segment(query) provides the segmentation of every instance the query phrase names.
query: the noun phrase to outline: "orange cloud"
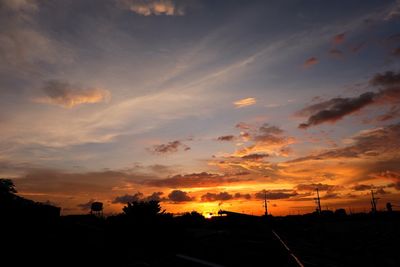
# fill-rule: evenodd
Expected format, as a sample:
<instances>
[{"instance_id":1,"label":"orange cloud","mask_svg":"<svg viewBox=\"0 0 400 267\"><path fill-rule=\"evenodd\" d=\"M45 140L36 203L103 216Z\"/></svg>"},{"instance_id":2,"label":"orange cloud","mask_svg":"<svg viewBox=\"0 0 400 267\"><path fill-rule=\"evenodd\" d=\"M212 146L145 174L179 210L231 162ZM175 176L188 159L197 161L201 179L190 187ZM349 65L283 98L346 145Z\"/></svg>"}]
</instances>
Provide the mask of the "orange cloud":
<instances>
[{"instance_id":1,"label":"orange cloud","mask_svg":"<svg viewBox=\"0 0 400 267\"><path fill-rule=\"evenodd\" d=\"M337 45L340 44L344 42L346 33L342 33L335 35L332 40L333 44Z\"/></svg>"},{"instance_id":2,"label":"orange cloud","mask_svg":"<svg viewBox=\"0 0 400 267\"><path fill-rule=\"evenodd\" d=\"M232 103L237 107L235 108L240 108L248 106L253 105L256 103L256 99L254 98L246 98L239 100Z\"/></svg>"},{"instance_id":3,"label":"orange cloud","mask_svg":"<svg viewBox=\"0 0 400 267\"><path fill-rule=\"evenodd\" d=\"M304 62L303 66L304 68L308 68L314 65L319 63L318 59L316 57L312 57L308 59Z\"/></svg>"},{"instance_id":4,"label":"orange cloud","mask_svg":"<svg viewBox=\"0 0 400 267\"><path fill-rule=\"evenodd\" d=\"M140 15L147 16L154 15L158 15L179 16L184 15L184 7L181 5L177 5L177 3L171 0L150 0L146 1L136 0L120 0L119 2L124 8L129 10Z\"/></svg>"}]
</instances>

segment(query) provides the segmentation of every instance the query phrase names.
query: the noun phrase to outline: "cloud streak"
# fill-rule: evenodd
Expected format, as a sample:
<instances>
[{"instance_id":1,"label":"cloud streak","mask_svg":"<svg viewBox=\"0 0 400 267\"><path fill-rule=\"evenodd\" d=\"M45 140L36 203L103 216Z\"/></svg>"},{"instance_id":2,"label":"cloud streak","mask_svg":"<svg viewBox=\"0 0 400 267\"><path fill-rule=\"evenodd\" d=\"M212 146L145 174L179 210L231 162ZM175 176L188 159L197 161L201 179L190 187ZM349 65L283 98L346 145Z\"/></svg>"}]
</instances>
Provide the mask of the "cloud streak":
<instances>
[{"instance_id":1,"label":"cloud streak","mask_svg":"<svg viewBox=\"0 0 400 267\"><path fill-rule=\"evenodd\" d=\"M234 104L236 108L240 108L250 106L255 104L256 103L256 99L254 98L246 98L239 100L232 103Z\"/></svg>"}]
</instances>

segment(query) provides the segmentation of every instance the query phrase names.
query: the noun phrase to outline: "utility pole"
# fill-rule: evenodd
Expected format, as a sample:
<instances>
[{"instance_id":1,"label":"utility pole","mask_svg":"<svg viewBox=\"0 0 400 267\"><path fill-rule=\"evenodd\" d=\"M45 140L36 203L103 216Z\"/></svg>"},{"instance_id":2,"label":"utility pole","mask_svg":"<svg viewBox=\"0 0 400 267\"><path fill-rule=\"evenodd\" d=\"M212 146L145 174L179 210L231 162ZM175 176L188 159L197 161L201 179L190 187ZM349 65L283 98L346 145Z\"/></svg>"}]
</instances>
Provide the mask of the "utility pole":
<instances>
[{"instance_id":1,"label":"utility pole","mask_svg":"<svg viewBox=\"0 0 400 267\"><path fill-rule=\"evenodd\" d=\"M321 206L319 193L319 189L317 188L316 187L317 196L318 197L313 199L315 200L317 207L317 213L320 214L321 214Z\"/></svg>"},{"instance_id":2,"label":"utility pole","mask_svg":"<svg viewBox=\"0 0 400 267\"><path fill-rule=\"evenodd\" d=\"M377 211L377 200L380 198L376 198L374 194L374 192L375 191L371 190L371 211L372 213L376 213Z\"/></svg>"},{"instance_id":3,"label":"utility pole","mask_svg":"<svg viewBox=\"0 0 400 267\"><path fill-rule=\"evenodd\" d=\"M267 193L264 189L264 201L265 215L266 217L268 215L268 211L267 200Z\"/></svg>"}]
</instances>

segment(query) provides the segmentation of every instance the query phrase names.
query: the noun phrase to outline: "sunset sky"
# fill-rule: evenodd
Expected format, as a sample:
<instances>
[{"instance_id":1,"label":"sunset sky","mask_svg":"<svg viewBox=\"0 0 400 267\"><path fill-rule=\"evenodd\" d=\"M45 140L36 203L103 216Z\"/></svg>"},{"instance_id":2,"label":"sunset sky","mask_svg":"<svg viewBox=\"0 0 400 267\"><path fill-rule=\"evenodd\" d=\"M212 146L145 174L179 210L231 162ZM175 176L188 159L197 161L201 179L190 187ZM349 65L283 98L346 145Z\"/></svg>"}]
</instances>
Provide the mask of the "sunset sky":
<instances>
[{"instance_id":1,"label":"sunset sky","mask_svg":"<svg viewBox=\"0 0 400 267\"><path fill-rule=\"evenodd\" d=\"M323 209L350 208L354 211L368 211L370 207L370 190L374 189L379 199L378 208L383 210L387 201L400 206L400 2L381 0L322 1L210 0L90 0L86 1L46 0L0 0L0 177L13 179L19 194L24 197L61 206L63 214L87 213L92 201L103 201L106 214L118 213L127 201L157 199L167 211L177 213L186 211L215 212L222 209L253 214L263 214L262 190L266 190L271 214L276 215L305 213L315 211L315 189L319 187Z\"/></svg>"}]
</instances>

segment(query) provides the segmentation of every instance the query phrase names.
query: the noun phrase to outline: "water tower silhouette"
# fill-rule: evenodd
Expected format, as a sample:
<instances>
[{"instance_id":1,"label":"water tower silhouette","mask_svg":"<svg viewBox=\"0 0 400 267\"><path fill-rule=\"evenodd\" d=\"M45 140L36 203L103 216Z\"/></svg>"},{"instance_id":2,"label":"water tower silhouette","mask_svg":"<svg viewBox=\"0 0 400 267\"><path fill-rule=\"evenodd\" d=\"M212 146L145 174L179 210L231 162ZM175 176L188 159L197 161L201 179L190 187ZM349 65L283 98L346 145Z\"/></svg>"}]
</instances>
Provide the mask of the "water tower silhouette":
<instances>
[{"instance_id":1,"label":"water tower silhouette","mask_svg":"<svg viewBox=\"0 0 400 267\"><path fill-rule=\"evenodd\" d=\"M91 209L90 214L92 214L96 216L103 216L103 203L101 202L93 202L91 205Z\"/></svg>"}]
</instances>

